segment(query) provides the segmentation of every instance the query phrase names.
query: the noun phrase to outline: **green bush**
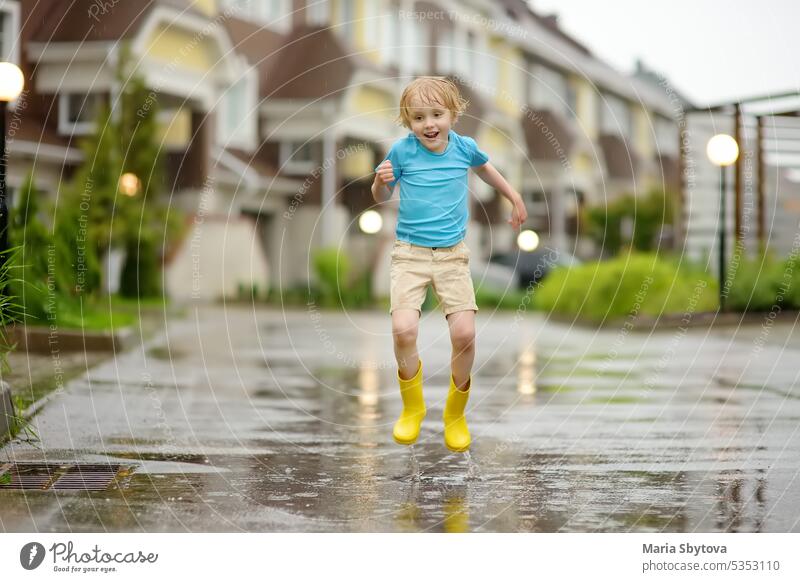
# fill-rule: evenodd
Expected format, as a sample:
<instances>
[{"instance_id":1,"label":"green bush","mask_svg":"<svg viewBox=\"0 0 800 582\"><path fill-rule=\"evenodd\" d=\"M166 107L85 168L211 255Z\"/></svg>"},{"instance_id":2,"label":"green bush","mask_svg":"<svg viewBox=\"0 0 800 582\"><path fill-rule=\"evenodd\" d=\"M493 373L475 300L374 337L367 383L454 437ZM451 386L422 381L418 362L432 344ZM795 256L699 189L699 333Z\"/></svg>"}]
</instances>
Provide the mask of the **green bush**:
<instances>
[{"instance_id":1,"label":"green bush","mask_svg":"<svg viewBox=\"0 0 800 582\"><path fill-rule=\"evenodd\" d=\"M800 294L797 289L800 285L800 277L794 276L798 284L792 284L794 273L789 271L790 264L789 260L784 261L778 260L772 252L766 251L752 258L742 256L737 267L733 259L728 265L726 275L730 283L726 305L727 309L744 312L770 311L774 305L789 306L798 306L796 300ZM789 288L787 293L781 293L781 285ZM784 282L784 272L788 276Z\"/></svg>"},{"instance_id":2,"label":"green bush","mask_svg":"<svg viewBox=\"0 0 800 582\"><path fill-rule=\"evenodd\" d=\"M162 296L162 273L158 247L152 235L142 235L140 238L128 240L126 255L121 275L119 292L121 296L129 298L153 298Z\"/></svg>"},{"instance_id":3,"label":"green bush","mask_svg":"<svg viewBox=\"0 0 800 582\"><path fill-rule=\"evenodd\" d=\"M632 252L624 254L611 260L589 263L569 268L565 267L558 268L551 272L539 288L534 290L534 307L545 311L597 321L626 317L630 314L643 314L653 316L715 310L718 304L718 287L715 280L695 265L679 263L677 259L658 255Z\"/></svg>"},{"instance_id":4,"label":"green bush","mask_svg":"<svg viewBox=\"0 0 800 582\"><path fill-rule=\"evenodd\" d=\"M593 240L602 251L604 256L614 256L624 248L629 247L642 252L651 251L657 248L658 236L662 228L673 225L674 219L672 196L660 189L651 189L643 196L637 197L632 194L626 194L606 204L584 207L583 214L584 234ZM622 223L629 220L632 227L631 238L622 237Z\"/></svg>"},{"instance_id":5,"label":"green bush","mask_svg":"<svg viewBox=\"0 0 800 582\"><path fill-rule=\"evenodd\" d=\"M789 307L793 309L800 309L800 258L793 255L785 260L783 264L783 272L781 285L785 286L785 300Z\"/></svg>"},{"instance_id":6,"label":"green bush","mask_svg":"<svg viewBox=\"0 0 800 582\"><path fill-rule=\"evenodd\" d=\"M18 250L9 257L9 268L13 270L13 280L9 281L7 293L17 298L24 314L21 318L45 319L47 312L47 296L48 274L54 275L57 265L54 254L53 238L40 219L39 203L43 194L37 189L31 172L27 176L19 192L20 199L16 209L10 216L9 233L8 239L10 247Z\"/></svg>"},{"instance_id":7,"label":"green bush","mask_svg":"<svg viewBox=\"0 0 800 582\"><path fill-rule=\"evenodd\" d=\"M373 305L372 292L372 273L369 269L353 277L351 273L351 262L348 256L334 248L327 248L316 251L313 256L313 263L318 282L318 286L309 295L323 307L359 308Z\"/></svg>"},{"instance_id":8,"label":"green bush","mask_svg":"<svg viewBox=\"0 0 800 582\"><path fill-rule=\"evenodd\" d=\"M502 292L479 287L475 289L475 296L476 302L479 308L483 308L507 310L516 310L522 306L525 293L523 290L511 289Z\"/></svg>"},{"instance_id":9,"label":"green bush","mask_svg":"<svg viewBox=\"0 0 800 582\"><path fill-rule=\"evenodd\" d=\"M345 290L347 286L347 279L350 269L350 263L346 254L340 252L335 248L324 248L316 251L313 256L313 265L319 282L320 300L321 305L326 307L337 306L344 306L345 297Z\"/></svg>"}]
</instances>

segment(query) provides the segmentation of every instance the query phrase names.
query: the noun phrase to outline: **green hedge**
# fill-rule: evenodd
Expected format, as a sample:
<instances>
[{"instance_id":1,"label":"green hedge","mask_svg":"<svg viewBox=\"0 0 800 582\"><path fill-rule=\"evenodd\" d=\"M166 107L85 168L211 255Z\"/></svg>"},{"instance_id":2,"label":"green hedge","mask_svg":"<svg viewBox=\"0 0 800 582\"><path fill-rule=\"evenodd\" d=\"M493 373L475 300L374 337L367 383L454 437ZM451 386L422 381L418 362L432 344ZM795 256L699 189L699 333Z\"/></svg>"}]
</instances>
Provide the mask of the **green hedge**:
<instances>
[{"instance_id":1,"label":"green hedge","mask_svg":"<svg viewBox=\"0 0 800 582\"><path fill-rule=\"evenodd\" d=\"M783 260L779 259L770 251L751 257L743 257L737 262L735 258L729 263L726 274L729 284L726 308L730 310L755 312L771 311L775 305L785 308L800 309L800 259L790 257Z\"/></svg>"},{"instance_id":2,"label":"green hedge","mask_svg":"<svg viewBox=\"0 0 800 582\"><path fill-rule=\"evenodd\" d=\"M551 272L533 294L533 308L564 315L575 316L597 322L625 317L635 313L653 316L715 310L718 305L718 283L700 268L685 262L680 265L677 259L649 253L631 253L621 255L611 260L588 263L570 268L560 267Z\"/></svg>"}]
</instances>

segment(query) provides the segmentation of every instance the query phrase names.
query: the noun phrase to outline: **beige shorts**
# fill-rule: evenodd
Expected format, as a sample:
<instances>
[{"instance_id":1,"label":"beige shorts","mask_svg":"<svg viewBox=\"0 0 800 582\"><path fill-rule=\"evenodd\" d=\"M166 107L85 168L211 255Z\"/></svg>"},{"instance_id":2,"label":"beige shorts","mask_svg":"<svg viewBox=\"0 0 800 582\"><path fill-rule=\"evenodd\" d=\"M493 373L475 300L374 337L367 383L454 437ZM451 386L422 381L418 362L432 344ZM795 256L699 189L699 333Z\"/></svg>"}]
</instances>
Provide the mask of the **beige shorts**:
<instances>
[{"instance_id":1,"label":"beige shorts","mask_svg":"<svg viewBox=\"0 0 800 582\"><path fill-rule=\"evenodd\" d=\"M415 309L421 312L421 308L426 296L427 286L431 284L446 316L452 313L465 310L478 311L469 266L469 249L463 240L452 247L430 248L416 245L403 241L395 240L391 253L390 314L396 309Z\"/></svg>"}]
</instances>

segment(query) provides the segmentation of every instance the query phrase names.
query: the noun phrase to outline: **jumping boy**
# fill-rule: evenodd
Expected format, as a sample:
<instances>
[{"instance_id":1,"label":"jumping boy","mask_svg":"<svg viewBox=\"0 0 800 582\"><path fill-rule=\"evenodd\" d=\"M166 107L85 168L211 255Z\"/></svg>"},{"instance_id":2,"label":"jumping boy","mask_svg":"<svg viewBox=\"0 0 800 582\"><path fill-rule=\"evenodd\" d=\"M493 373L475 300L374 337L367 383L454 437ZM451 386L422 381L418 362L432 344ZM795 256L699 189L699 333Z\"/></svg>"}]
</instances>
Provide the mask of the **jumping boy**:
<instances>
[{"instance_id":1,"label":"jumping boy","mask_svg":"<svg viewBox=\"0 0 800 582\"><path fill-rule=\"evenodd\" d=\"M510 225L516 230L526 221L527 213L521 197L488 161L488 156L479 149L474 139L460 135L451 129L467 106L454 83L444 78L420 77L410 83L401 95L399 121L412 132L393 144L385 160L375 168L376 174L371 190L377 204L390 199L396 182L400 184L400 200L396 236L391 255L390 313L403 410L393 429L393 437L398 444L410 445L416 442L426 410L422 390L422 364L416 344L420 316L428 285L432 284L448 323L452 348L450 385L443 416L445 445L453 452L468 451L471 440L464 413L471 386L471 371L474 360L475 314L478 310L469 269L469 250L464 241L469 216L467 170L471 167L482 180L497 190L513 204Z\"/></svg>"}]
</instances>

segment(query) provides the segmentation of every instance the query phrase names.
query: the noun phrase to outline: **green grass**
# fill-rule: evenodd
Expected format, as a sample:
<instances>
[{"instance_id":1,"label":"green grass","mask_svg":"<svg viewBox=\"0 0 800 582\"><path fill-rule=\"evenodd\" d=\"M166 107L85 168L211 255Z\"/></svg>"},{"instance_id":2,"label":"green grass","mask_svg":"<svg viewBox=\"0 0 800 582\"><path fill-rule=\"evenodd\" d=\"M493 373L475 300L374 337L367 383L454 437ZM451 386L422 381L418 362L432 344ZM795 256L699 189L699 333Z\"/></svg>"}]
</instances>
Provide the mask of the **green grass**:
<instances>
[{"instance_id":1,"label":"green grass","mask_svg":"<svg viewBox=\"0 0 800 582\"><path fill-rule=\"evenodd\" d=\"M25 324L29 326L46 326L55 325L62 330L110 331L134 325L139 321L135 311L128 306L119 304L112 301L110 305L108 298L86 301L82 303L76 299L56 298L54 309L50 312L50 316L37 318L29 317L25 319Z\"/></svg>"}]
</instances>

